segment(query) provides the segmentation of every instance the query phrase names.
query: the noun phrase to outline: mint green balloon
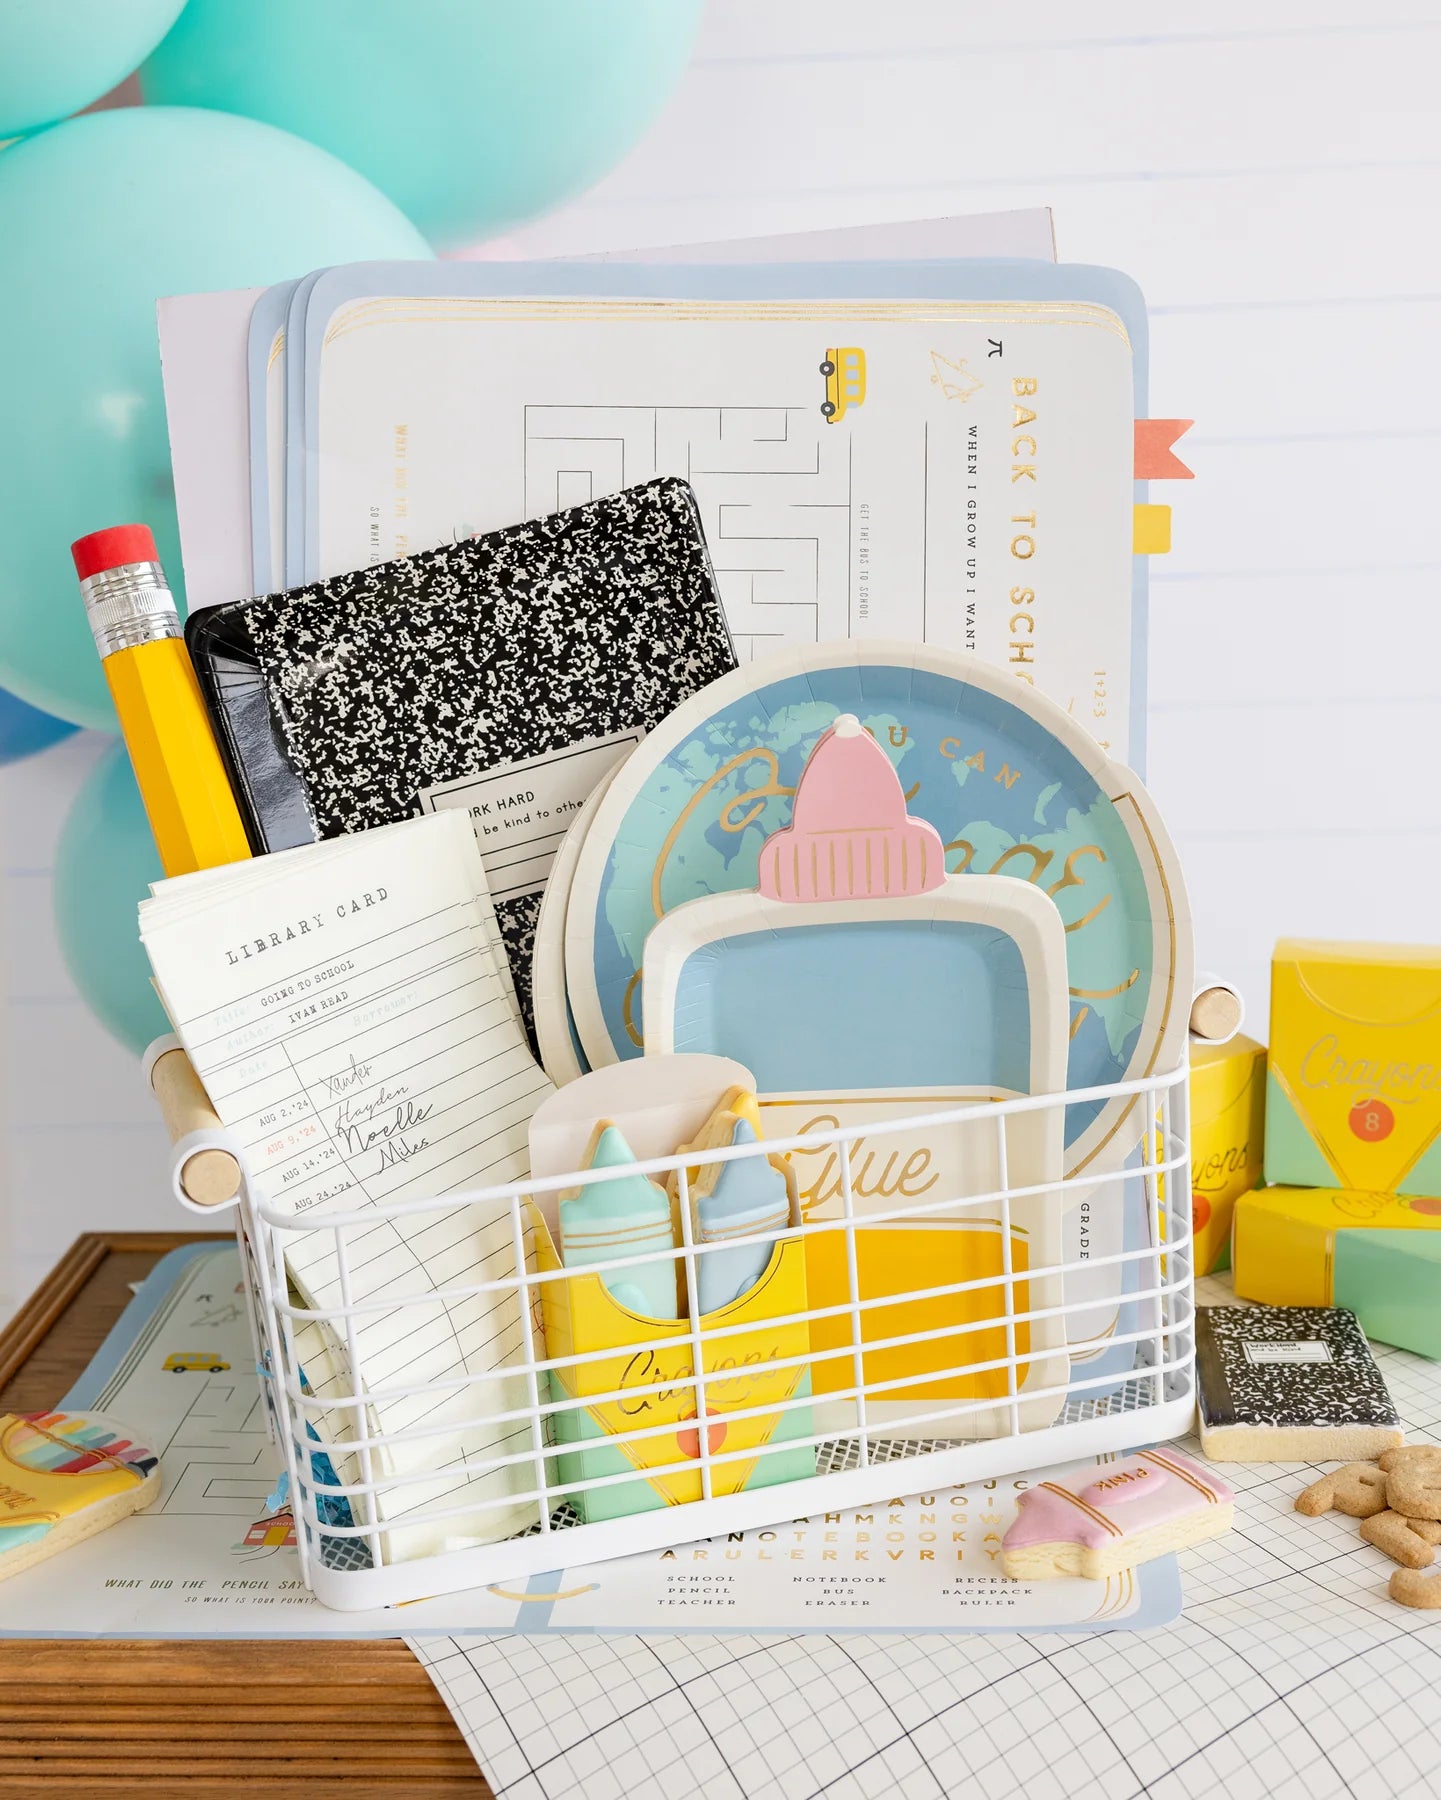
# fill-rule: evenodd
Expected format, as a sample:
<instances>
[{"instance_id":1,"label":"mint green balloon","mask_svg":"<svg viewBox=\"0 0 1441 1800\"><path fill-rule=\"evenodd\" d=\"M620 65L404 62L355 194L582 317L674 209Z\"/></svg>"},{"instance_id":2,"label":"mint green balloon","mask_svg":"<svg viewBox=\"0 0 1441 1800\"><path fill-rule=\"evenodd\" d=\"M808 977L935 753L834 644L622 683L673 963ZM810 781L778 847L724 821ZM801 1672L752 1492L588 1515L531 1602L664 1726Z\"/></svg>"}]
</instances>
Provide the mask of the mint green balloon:
<instances>
[{"instance_id":1,"label":"mint green balloon","mask_svg":"<svg viewBox=\"0 0 1441 1800\"><path fill-rule=\"evenodd\" d=\"M151 525L172 584L180 595L181 571L155 319L159 296L271 284L346 260L429 257L428 245L398 210L358 174L315 146L255 121L200 110L137 107L77 117L0 151L0 407L0 492L6 531L0 557L0 683L34 705L74 722L115 729L114 715L82 610L68 547L74 538L99 528L137 520Z\"/></svg>"},{"instance_id":2,"label":"mint green balloon","mask_svg":"<svg viewBox=\"0 0 1441 1800\"><path fill-rule=\"evenodd\" d=\"M147 100L219 108L276 124L330 150L367 176L438 244L473 242L548 208L598 181L638 141L666 101L687 61L702 8L698 0L298 0L191 0L172 31L140 72Z\"/></svg>"},{"instance_id":3,"label":"mint green balloon","mask_svg":"<svg viewBox=\"0 0 1441 1800\"><path fill-rule=\"evenodd\" d=\"M75 797L60 836L53 876L52 907L60 945L69 973L87 1006L113 1036L137 1052L170 1027L150 982L149 962L138 938L137 908L152 882L161 879L161 865L126 750L118 743L105 752Z\"/></svg>"},{"instance_id":4,"label":"mint green balloon","mask_svg":"<svg viewBox=\"0 0 1441 1800\"><path fill-rule=\"evenodd\" d=\"M11 137L66 117L101 97L136 69L171 28L185 0L0 0L0 139Z\"/></svg>"}]
</instances>

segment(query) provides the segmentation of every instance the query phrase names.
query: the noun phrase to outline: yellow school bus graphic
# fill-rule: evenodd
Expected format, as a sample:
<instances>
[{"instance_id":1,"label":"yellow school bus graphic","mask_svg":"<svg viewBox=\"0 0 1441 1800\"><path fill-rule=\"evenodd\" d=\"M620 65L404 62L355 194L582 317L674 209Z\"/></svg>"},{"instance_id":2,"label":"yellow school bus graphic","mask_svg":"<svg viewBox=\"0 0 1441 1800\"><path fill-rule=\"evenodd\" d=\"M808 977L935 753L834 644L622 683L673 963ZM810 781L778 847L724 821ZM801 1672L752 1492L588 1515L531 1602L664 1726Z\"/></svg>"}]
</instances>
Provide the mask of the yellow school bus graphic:
<instances>
[{"instance_id":1,"label":"yellow school bus graphic","mask_svg":"<svg viewBox=\"0 0 1441 1800\"><path fill-rule=\"evenodd\" d=\"M179 1352L167 1355L162 1366L165 1371L176 1372L222 1372L230 1369L231 1364L212 1353L190 1352Z\"/></svg>"},{"instance_id":2,"label":"yellow school bus graphic","mask_svg":"<svg viewBox=\"0 0 1441 1800\"><path fill-rule=\"evenodd\" d=\"M866 360L864 351L856 347L827 348L819 368L826 381L826 397L820 408L828 423L838 423L848 410L860 407L864 403L866 390Z\"/></svg>"}]
</instances>

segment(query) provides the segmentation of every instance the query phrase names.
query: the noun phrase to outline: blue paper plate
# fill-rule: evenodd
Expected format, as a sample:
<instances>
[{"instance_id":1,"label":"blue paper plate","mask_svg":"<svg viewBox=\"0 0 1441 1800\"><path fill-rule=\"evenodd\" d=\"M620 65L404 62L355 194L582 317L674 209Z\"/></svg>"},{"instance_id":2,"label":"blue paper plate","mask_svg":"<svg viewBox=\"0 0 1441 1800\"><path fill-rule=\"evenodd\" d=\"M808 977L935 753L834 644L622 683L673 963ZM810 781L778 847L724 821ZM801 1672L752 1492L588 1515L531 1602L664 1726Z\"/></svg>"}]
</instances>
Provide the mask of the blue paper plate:
<instances>
[{"instance_id":1,"label":"blue paper plate","mask_svg":"<svg viewBox=\"0 0 1441 1800\"><path fill-rule=\"evenodd\" d=\"M660 916L698 896L753 888L761 842L790 819L792 794L810 749L841 712L854 712L891 756L907 795L909 812L935 825L947 847L948 872L1001 873L1034 881L1054 897L1066 927L1070 1017L1069 1086L1076 1090L1165 1072L1179 1059L1184 1045L1193 971L1190 925L1179 865L1154 808L1134 774L1110 760L1084 729L1025 683L972 657L918 644L854 641L782 652L713 683L646 737L597 805L581 851L566 916L566 987L584 1054L593 1067L642 1054L640 974L645 937ZM1105 1167L1116 1168L1141 1128L1133 1100L1073 1103L1066 1114L1067 1174L1086 1168L1106 1145Z\"/></svg>"}]
</instances>

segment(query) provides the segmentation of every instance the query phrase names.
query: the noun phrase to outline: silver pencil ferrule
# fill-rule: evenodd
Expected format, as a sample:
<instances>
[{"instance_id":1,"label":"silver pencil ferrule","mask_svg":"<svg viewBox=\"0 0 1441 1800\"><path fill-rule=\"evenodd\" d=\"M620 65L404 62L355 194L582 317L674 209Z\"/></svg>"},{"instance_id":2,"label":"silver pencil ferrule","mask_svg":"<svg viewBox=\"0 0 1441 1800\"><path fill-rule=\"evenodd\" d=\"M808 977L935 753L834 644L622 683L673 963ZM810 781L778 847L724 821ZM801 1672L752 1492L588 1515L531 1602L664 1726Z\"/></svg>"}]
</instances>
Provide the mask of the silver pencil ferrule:
<instances>
[{"instance_id":1,"label":"silver pencil ferrule","mask_svg":"<svg viewBox=\"0 0 1441 1800\"><path fill-rule=\"evenodd\" d=\"M182 628L175 603L159 562L134 563L98 572L82 581L80 588L95 645L102 659L139 644L182 636Z\"/></svg>"}]
</instances>

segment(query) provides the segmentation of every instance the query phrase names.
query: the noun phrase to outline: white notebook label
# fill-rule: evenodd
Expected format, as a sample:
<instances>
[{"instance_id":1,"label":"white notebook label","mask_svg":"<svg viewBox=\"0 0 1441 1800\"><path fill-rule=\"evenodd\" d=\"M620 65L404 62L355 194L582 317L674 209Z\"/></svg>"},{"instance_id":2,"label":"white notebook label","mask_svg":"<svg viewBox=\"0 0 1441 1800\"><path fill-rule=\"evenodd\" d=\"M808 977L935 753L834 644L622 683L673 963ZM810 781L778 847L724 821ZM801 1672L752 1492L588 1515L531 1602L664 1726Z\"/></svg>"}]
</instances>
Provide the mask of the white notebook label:
<instances>
[{"instance_id":1,"label":"white notebook label","mask_svg":"<svg viewBox=\"0 0 1441 1800\"><path fill-rule=\"evenodd\" d=\"M478 775L462 777L423 789L419 797L427 813L463 809L470 815L493 899L500 900L541 893L565 830L603 777L627 755L644 734L639 727L533 758L516 761Z\"/></svg>"},{"instance_id":2,"label":"white notebook label","mask_svg":"<svg viewBox=\"0 0 1441 1800\"><path fill-rule=\"evenodd\" d=\"M1304 1340L1291 1343L1274 1343L1245 1341L1243 1346L1248 1363L1260 1365L1281 1364L1330 1363L1333 1359L1328 1346L1320 1340Z\"/></svg>"}]
</instances>

